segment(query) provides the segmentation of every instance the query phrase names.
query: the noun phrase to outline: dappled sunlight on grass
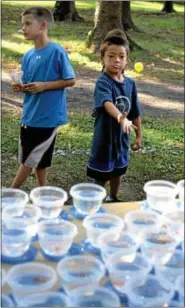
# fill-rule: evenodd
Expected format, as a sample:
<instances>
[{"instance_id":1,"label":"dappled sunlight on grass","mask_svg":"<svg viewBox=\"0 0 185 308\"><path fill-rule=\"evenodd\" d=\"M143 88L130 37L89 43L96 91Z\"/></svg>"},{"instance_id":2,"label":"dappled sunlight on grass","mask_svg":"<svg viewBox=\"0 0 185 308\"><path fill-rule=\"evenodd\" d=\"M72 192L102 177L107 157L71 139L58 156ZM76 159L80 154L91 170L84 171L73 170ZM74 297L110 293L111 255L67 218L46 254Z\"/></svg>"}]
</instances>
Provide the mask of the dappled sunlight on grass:
<instances>
[{"instance_id":1,"label":"dappled sunlight on grass","mask_svg":"<svg viewBox=\"0 0 185 308\"><path fill-rule=\"evenodd\" d=\"M147 12L152 11L150 12L159 11L159 13L162 9L164 4L154 1L131 1L131 8L135 10L136 11L145 11ZM184 6L182 5L175 4L174 7L174 9L178 12L184 12Z\"/></svg>"},{"instance_id":2,"label":"dappled sunlight on grass","mask_svg":"<svg viewBox=\"0 0 185 308\"><path fill-rule=\"evenodd\" d=\"M4 3L12 6L33 6L38 5L38 4L36 4L36 1L15 1L10 1L2 0L3 5ZM39 2L39 7L40 6L44 6L43 7L47 6L52 8L54 6L55 2L55 1L37 1L38 2Z\"/></svg>"}]
</instances>

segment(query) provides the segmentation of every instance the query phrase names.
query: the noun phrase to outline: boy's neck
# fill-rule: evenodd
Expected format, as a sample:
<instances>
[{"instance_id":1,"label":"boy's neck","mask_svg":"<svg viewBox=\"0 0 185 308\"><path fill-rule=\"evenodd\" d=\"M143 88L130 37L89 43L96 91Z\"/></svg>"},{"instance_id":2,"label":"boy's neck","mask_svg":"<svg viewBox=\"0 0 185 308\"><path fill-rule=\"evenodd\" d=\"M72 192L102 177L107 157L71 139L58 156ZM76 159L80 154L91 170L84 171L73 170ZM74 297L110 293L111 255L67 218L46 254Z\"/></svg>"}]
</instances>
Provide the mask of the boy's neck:
<instances>
[{"instance_id":1,"label":"boy's neck","mask_svg":"<svg viewBox=\"0 0 185 308\"><path fill-rule=\"evenodd\" d=\"M36 49L43 48L50 42L50 40L46 34L45 36L39 37L38 37L34 40L34 44Z\"/></svg>"}]
</instances>

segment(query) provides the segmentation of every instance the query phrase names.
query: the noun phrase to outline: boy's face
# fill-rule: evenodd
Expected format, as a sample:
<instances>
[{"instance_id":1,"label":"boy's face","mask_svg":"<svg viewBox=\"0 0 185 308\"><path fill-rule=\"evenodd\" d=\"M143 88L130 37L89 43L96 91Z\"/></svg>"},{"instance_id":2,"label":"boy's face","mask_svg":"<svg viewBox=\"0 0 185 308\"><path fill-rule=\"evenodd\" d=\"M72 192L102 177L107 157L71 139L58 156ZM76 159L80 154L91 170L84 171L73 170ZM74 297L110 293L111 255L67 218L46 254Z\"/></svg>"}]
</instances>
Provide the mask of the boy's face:
<instances>
[{"instance_id":1,"label":"boy's face","mask_svg":"<svg viewBox=\"0 0 185 308\"><path fill-rule=\"evenodd\" d=\"M28 14L23 16L21 21L23 33L26 40L34 40L43 33L44 27L45 29L45 24L44 22L40 22L35 19L32 14Z\"/></svg>"},{"instance_id":2,"label":"boy's face","mask_svg":"<svg viewBox=\"0 0 185 308\"><path fill-rule=\"evenodd\" d=\"M103 59L102 57L102 62L105 68L105 71L111 74L111 75L115 75L119 76L120 74L124 69L128 61L127 53L125 47L121 45L117 45L113 44L109 46L108 46L106 50Z\"/></svg>"}]
</instances>

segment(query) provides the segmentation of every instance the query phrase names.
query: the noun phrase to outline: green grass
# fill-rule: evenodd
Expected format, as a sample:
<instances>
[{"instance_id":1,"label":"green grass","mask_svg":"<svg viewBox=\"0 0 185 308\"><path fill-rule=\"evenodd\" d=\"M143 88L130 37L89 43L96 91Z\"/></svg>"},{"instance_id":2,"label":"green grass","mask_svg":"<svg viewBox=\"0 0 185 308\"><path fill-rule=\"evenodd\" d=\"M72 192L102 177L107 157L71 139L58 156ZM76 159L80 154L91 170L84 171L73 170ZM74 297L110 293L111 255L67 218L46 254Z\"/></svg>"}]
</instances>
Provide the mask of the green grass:
<instances>
[{"instance_id":1,"label":"green grass","mask_svg":"<svg viewBox=\"0 0 185 308\"><path fill-rule=\"evenodd\" d=\"M143 146L149 150L145 153L140 152L136 153L130 153L130 165L125 178L126 185L131 187L133 191L131 195L124 191L125 184L122 185L120 196L125 200L140 200L144 198L144 194L142 188L146 181L154 179L166 179L175 182L184 177L182 167L184 163L184 157L183 153L184 129L180 120L175 120L153 119L149 117L144 117L143 120L144 131L143 136ZM91 145L93 126L93 121L90 115L83 115L83 120L81 115L69 113L69 124L60 128L58 134L55 147L55 152L63 150L65 155L54 156L52 168L49 173L49 184L62 187L69 191L70 187L76 183L87 181L86 174L87 163L89 155L89 150ZM20 110L10 107L4 106L2 112L2 136L7 136L2 139L2 186L9 186L18 167L17 161L19 126ZM36 185L34 175L31 175L23 186L24 189L28 191ZM133 133L132 139L135 137Z\"/></svg>"}]
</instances>

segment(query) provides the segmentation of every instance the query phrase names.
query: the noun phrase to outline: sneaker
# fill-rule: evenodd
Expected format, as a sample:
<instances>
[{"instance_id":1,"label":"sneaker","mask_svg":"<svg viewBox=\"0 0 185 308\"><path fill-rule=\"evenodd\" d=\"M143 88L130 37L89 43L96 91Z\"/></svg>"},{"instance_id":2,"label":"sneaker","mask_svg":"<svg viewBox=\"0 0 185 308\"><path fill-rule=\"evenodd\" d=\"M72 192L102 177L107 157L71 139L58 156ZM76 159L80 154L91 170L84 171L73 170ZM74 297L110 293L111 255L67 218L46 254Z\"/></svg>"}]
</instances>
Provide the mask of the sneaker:
<instances>
[{"instance_id":1,"label":"sneaker","mask_svg":"<svg viewBox=\"0 0 185 308\"><path fill-rule=\"evenodd\" d=\"M108 197L106 197L104 202L107 203L121 202L124 202L122 200L117 198L118 197L113 197L109 195L106 196Z\"/></svg>"}]
</instances>

